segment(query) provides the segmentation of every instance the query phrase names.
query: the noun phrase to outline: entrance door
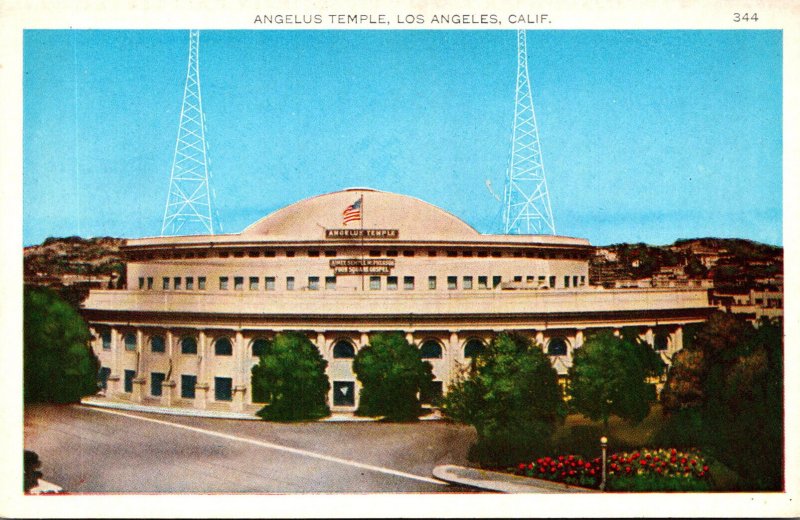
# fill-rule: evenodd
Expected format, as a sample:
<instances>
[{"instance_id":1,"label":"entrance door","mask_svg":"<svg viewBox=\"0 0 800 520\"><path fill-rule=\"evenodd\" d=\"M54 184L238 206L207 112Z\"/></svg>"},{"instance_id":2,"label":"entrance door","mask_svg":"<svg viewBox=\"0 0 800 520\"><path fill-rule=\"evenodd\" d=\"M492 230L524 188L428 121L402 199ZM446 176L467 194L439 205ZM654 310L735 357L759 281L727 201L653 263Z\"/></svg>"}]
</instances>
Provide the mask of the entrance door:
<instances>
[{"instance_id":1,"label":"entrance door","mask_svg":"<svg viewBox=\"0 0 800 520\"><path fill-rule=\"evenodd\" d=\"M333 381L333 395L334 393L333 402L334 406L355 406L355 386L354 382L344 381Z\"/></svg>"}]
</instances>

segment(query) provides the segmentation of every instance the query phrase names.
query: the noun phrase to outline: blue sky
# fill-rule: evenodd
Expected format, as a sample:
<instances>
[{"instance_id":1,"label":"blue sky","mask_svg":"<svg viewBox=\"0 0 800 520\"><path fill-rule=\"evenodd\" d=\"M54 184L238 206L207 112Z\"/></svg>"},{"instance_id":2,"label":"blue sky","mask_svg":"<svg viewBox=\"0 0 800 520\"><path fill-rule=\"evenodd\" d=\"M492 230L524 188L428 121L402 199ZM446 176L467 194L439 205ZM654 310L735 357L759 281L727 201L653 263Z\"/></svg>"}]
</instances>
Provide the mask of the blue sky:
<instances>
[{"instance_id":1,"label":"blue sky","mask_svg":"<svg viewBox=\"0 0 800 520\"><path fill-rule=\"evenodd\" d=\"M202 31L200 51L202 93L218 208L225 232L238 232L258 218L299 199L352 186L365 186L416 196L456 214L483 233L501 231L501 207L484 186L487 179L501 192L509 156L516 68L516 40L514 31ZM704 236L737 237L782 245L782 36L780 31L528 31L529 66L544 162L558 234L588 238L597 245L621 242L670 243L676 239ZM154 236L160 232L183 92L188 48L188 31L29 31L24 31L23 243L34 244L49 236Z\"/></svg>"}]
</instances>

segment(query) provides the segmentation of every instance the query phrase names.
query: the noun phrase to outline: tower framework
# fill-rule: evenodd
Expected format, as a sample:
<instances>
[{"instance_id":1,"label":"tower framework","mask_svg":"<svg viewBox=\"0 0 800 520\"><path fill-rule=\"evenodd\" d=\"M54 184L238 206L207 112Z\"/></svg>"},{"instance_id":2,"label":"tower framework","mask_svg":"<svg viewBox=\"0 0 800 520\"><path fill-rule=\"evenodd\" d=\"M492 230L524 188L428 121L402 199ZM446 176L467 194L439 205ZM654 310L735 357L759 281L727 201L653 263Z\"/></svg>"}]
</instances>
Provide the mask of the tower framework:
<instances>
[{"instance_id":1,"label":"tower framework","mask_svg":"<svg viewBox=\"0 0 800 520\"><path fill-rule=\"evenodd\" d=\"M505 234L556 234L555 226L551 208L535 115L529 76L526 43L526 32L520 29L517 33L518 54L517 66L515 112L512 140L511 157L504 190L503 228Z\"/></svg>"},{"instance_id":2,"label":"tower framework","mask_svg":"<svg viewBox=\"0 0 800 520\"><path fill-rule=\"evenodd\" d=\"M161 229L161 236L175 235L208 234L215 234L212 204L212 192L209 181L211 175L208 148L205 137L206 129L201 95L199 61L199 30L191 30L189 36L189 52L187 74L169 187Z\"/></svg>"}]
</instances>

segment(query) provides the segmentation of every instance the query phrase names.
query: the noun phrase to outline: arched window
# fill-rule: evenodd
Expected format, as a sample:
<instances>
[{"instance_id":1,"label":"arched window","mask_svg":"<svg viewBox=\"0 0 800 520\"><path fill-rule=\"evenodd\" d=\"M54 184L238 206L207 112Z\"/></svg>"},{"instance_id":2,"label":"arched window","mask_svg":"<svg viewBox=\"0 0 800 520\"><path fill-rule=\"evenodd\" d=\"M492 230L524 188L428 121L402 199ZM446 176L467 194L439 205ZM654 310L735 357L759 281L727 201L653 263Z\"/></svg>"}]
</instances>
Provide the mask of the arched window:
<instances>
[{"instance_id":1,"label":"arched window","mask_svg":"<svg viewBox=\"0 0 800 520\"><path fill-rule=\"evenodd\" d=\"M185 337L181 339L181 354L197 354L197 343L195 339L191 337Z\"/></svg>"},{"instance_id":2,"label":"arched window","mask_svg":"<svg viewBox=\"0 0 800 520\"><path fill-rule=\"evenodd\" d=\"M163 336L158 335L151 338L151 351L155 353L165 353L165 341Z\"/></svg>"},{"instance_id":3,"label":"arched window","mask_svg":"<svg viewBox=\"0 0 800 520\"><path fill-rule=\"evenodd\" d=\"M567 342L562 338L552 338L548 344L548 355L555 356L562 356L567 354Z\"/></svg>"},{"instance_id":4,"label":"arched window","mask_svg":"<svg viewBox=\"0 0 800 520\"><path fill-rule=\"evenodd\" d=\"M232 356L232 345L229 339L225 338L219 338L215 343L215 356Z\"/></svg>"},{"instance_id":5,"label":"arched window","mask_svg":"<svg viewBox=\"0 0 800 520\"><path fill-rule=\"evenodd\" d=\"M256 339L252 344L251 349L252 347L252 356L259 357L265 354L269 343L266 339Z\"/></svg>"},{"instance_id":6,"label":"arched window","mask_svg":"<svg viewBox=\"0 0 800 520\"><path fill-rule=\"evenodd\" d=\"M333 358L355 358L355 350L352 344L345 340L341 340L336 343L333 349Z\"/></svg>"},{"instance_id":7,"label":"arched window","mask_svg":"<svg viewBox=\"0 0 800 520\"><path fill-rule=\"evenodd\" d=\"M110 330L105 330L101 331L102 349L105 350L110 350L111 348L111 334Z\"/></svg>"},{"instance_id":8,"label":"arched window","mask_svg":"<svg viewBox=\"0 0 800 520\"><path fill-rule=\"evenodd\" d=\"M464 350L464 358L472 358L476 356L484 350L484 345L480 340L474 339L470 339L466 344Z\"/></svg>"},{"instance_id":9,"label":"arched window","mask_svg":"<svg viewBox=\"0 0 800 520\"><path fill-rule=\"evenodd\" d=\"M124 341L125 349L129 351L135 351L137 342L136 335L132 333L129 333L124 336Z\"/></svg>"},{"instance_id":10,"label":"arched window","mask_svg":"<svg viewBox=\"0 0 800 520\"><path fill-rule=\"evenodd\" d=\"M668 335L664 332L660 332L655 335L654 342L654 350L659 351L668 350Z\"/></svg>"},{"instance_id":11,"label":"arched window","mask_svg":"<svg viewBox=\"0 0 800 520\"><path fill-rule=\"evenodd\" d=\"M420 355L422 359L435 359L442 358L442 349L439 343L433 340L428 340L423 343L420 348Z\"/></svg>"}]
</instances>

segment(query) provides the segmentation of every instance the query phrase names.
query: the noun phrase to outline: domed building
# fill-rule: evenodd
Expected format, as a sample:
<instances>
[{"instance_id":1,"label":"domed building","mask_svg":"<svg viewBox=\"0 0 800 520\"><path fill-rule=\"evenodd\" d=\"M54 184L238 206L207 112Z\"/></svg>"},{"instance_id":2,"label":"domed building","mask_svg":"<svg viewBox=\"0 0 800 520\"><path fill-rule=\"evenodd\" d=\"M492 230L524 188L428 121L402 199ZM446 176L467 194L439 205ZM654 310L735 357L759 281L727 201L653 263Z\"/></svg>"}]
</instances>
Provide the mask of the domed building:
<instances>
[{"instance_id":1,"label":"domed building","mask_svg":"<svg viewBox=\"0 0 800 520\"><path fill-rule=\"evenodd\" d=\"M588 330L633 327L666 358L681 347L683 325L704 321L711 310L705 291L666 289L605 289L588 285L588 264L594 248L584 239L545 235L489 235L480 233L450 213L412 197L357 187L310 198L273 212L237 234L130 239L121 250L127 262L127 288L123 290L92 290L83 308L96 339L92 345L102 364L101 374L109 396L144 403L251 411L261 407L251 391L250 372L267 340L283 330L305 332L327 361L331 388L329 403L333 410L346 411L357 407L359 386L352 371L352 359L376 331L402 331L432 365L438 393L443 392L472 357L500 331L520 331L543 346L559 373L566 376L575 349L580 347Z\"/></svg>"}]
</instances>

